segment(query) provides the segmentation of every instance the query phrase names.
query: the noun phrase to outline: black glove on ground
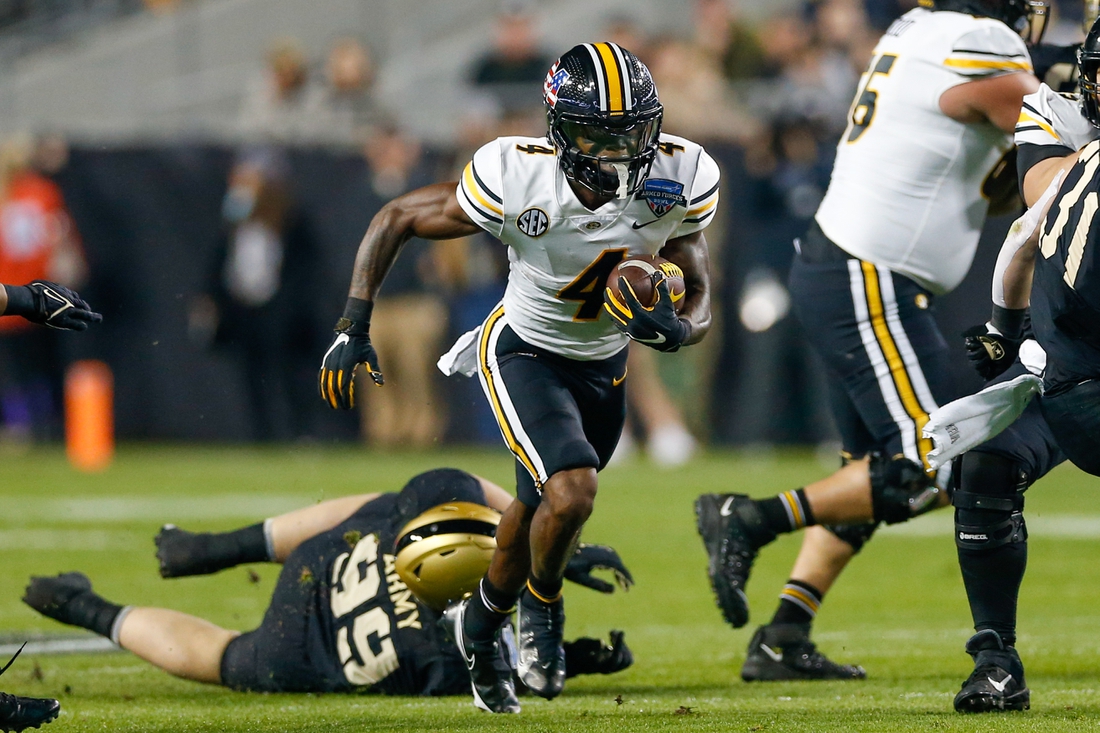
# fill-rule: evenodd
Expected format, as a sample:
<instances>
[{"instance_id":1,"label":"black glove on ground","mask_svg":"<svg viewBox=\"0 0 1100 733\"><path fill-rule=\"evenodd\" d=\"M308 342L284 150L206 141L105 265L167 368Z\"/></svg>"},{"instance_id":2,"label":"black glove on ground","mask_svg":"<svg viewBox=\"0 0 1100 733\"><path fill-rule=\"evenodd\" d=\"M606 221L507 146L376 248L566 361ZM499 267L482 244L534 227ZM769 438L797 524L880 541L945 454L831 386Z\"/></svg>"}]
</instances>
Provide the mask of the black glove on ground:
<instances>
[{"instance_id":1,"label":"black glove on ground","mask_svg":"<svg viewBox=\"0 0 1100 733\"><path fill-rule=\"evenodd\" d=\"M634 583L633 577L615 550L609 546L581 544L574 555L569 561L564 574L564 578L580 585L608 594L614 592L614 585L590 574L595 570L611 570L617 583L624 591L629 589Z\"/></svg>"}]
</instances>

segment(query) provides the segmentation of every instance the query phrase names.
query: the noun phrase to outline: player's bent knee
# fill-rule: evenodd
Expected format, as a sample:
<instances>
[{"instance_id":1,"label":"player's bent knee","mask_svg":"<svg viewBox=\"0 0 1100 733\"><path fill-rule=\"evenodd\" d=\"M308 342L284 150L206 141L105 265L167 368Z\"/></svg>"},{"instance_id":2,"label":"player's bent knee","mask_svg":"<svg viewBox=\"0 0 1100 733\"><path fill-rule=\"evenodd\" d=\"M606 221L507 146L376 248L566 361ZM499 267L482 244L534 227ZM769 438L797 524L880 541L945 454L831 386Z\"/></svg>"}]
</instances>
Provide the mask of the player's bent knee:
<instances>
[{"instance_id":1,"label":"player's bent knee","mask_svg":"<svg viewBox=\"0 0 1100 733\"><path fill-rule=\"evenodd\" d=\"M889 457L882 453L871 453L869 468L871 484L873 515L875 521L890 524L900 523L931 510L937 506L941 491L918 463L901 456Z\"/></svg>"},{"instance_id":2,"label":"player's bent knee","mask_svg":"<svg viewBox=\"0 0 1100 733\"><path fill-rule=\"evenodd\" d=\"M954 493L952 502L956 509L955 518L956 543L959 549L977 551L991 550L1007 544L1027 542L1026 524L1022 512L1024 505L1023 493L1028 485L1028 477L1013 460L998 455L973 451L964 455L959 466L959 487Z\"/></svg>"},{"instance_id":3,"label":"player's bent knee","mask_svg":"<svg viewBox=\"0 0 1100 733\"><path fill-rule=\"evenodd\" d=\"M591 468L579 468L560 471L551 476L543 489L543 502L555 516L572 523L584 523L592 513L597 490L597 482L595 470Z\"/></svg>"}]
</instances>

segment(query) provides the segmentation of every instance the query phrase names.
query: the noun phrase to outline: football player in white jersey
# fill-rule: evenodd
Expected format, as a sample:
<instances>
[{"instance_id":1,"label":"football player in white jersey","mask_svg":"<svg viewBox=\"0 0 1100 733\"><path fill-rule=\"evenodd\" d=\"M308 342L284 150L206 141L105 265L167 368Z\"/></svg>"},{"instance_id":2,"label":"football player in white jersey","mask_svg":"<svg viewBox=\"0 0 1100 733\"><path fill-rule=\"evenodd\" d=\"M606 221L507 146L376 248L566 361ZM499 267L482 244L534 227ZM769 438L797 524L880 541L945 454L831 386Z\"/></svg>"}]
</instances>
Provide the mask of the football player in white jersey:
<instances>
[{"instance_id":1,"label":"football player in white jersey","mask_svg":"<svg viewBox=\"0 0 1100 733\"><path fill-rule=\"evenodd\" d=\"M748 622L748 606L744 588L758 550L781 533L810 527L773 619L754 634L742 673L743 680L864 678L862 667L835 664L823 656L809 639L810 627L825 593L880 522L896 523L946 503L946 470L934 477L925 472L931 442L921 436L930 411L957 395L947 380L947 346L932 316L933 299L958 285L970 266L993 191L1016 197L1014 167L1005 158L1024 95L1038 88L1025 41L1014 28L1046 13L1042 3L1025 0L935 0L934 7L914 9L895 21L880 40L851 107L849 126L840 142L829 189L806 236L800 241L790 277L790 291L807 336L827 365L834 416L842 437L844 466L828 478L759 502L740 494L704 495L696 503L698 525L710 557L710 576L724 616L736 628Z\"/></svg>"},{"instance_id":2,"label":"football player in white jersey","mask_svg":"<svg viewBox=\"0 0 1100 733\"><path fill-rule=\"evenodd\" d=\"M504 298L479 329L464 335L439 363L444 373L478 374L517 466L517 499L501 518L493 562L478 591L460 606L456 640L469 665L476 706L496 712L520 711L500 635L503 622L518 604L519 677L532 692L551 699L564 685L562 572L594 503L597 471L609 461L623 427L627 345L631 338L665 352L702 340L711 325L708 251L702 231L712 220L718 200L719 168L697 143L660 133L662 110L649 70L631 53L612 43L588 43L573 47L550 68L543 90L550 131L545 138L503 137L479 149L457 183L430 185L387 203L372 222L357 255L347 306L320 372L320 394L333 408L350 408L354 400L353 372L362 363L377 386L383 384L379 363L368 334L372 300L403 242L413 236L436 240L466 236L483 229L509 246L510 273ZM626 256L659 254L681 267L687 288L679 315L660 273L654 275L658 300L652 308L641 307L628 287L613 319L603 312L607 277Z\"/></svg>"}]
</instances>

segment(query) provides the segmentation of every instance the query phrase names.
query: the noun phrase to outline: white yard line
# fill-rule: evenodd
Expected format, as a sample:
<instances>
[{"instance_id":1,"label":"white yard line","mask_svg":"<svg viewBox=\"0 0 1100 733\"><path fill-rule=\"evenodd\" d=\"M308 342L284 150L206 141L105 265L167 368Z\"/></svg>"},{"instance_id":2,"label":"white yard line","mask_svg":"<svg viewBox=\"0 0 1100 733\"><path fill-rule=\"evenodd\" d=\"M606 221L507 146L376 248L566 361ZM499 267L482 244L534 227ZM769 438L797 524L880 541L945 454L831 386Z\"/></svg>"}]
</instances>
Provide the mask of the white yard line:
<instances>
[{"instance_id":1,"label":"white yard line","mask_svg":"<svg viewBox=\"0 0 1100 733\"><path fill-rule=\"evenodd\" d=\"M52 655L82 653L97 653L123 651L106 637L97 637L77 638L72 637L52 639L42 639L28 642L22 653L28 655ZM22 642L14 643L0 644L0 654L5 660L15 653L22 646Z\"/></svg>"},{"instance_id":2,"label":"white yard line","mask_svg":"<svg viewBox=\"0 0 1100 733\"><path fill-rule=\"evenodd\" d=\"M4 499L4 518L0 519L0 523L31 525L46 523L104 523L142 521L182 523L197 520L228 518L239 518L259 520L299 508L317 500L306 495L273 494L246 494L240 493L198 498L187 496L110 496L69 499L36 499L32 497L12 497Z\"/></svg>"}]
</instances>

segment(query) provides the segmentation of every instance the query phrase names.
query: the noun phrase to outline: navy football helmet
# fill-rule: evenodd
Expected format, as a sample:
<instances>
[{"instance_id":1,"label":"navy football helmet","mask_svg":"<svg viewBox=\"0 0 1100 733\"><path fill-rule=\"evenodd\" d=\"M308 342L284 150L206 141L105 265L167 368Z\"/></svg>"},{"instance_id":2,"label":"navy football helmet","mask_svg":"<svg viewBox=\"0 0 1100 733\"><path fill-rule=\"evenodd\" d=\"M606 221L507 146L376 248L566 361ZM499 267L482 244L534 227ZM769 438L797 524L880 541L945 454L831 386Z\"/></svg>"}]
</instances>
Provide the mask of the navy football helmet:
<instances>
[{"instance_id":1,"label":"navy football helmet","mask_svg":"<svg viewBox=\"0 0 1100 733\"><path fill-rule=\"evenodd\" d=\"M1100 70L1100 18L1093 24L1084 42L1078 50L1077 60L1082 111L1085 117L1096 127L1100 127L1100 84L1097 77Z\"/></svg>"},{"instance_id":2,"label":"navy football helmet","mask_svg":"<svg viewBox=\"0 0 1100 733\"><path fill-rule=\"evenodd\" d=\"M1045 31L1050 9L1050 0L933 0L932 5L935 10L952 11L999 20L1023 35L1026 41L1033 46L1039 44ZM921 5L926 5L927 1L922 1Z\"/></svg>"},{"instance_id":3,"label":"navy football helmet","mask_svg":"<svg viewBox=\"0 0 1100 733\"><path fill-rule=\"evenodd\" d=\"M656 154L663 112L650 71L631 53L612 42L578 44L559 58L549 70L543 90L549 128L548 138L556 149L560 166L568 179L602 196L626 198L638 191L648 174Z\"/></svg>"}]
</instances>

